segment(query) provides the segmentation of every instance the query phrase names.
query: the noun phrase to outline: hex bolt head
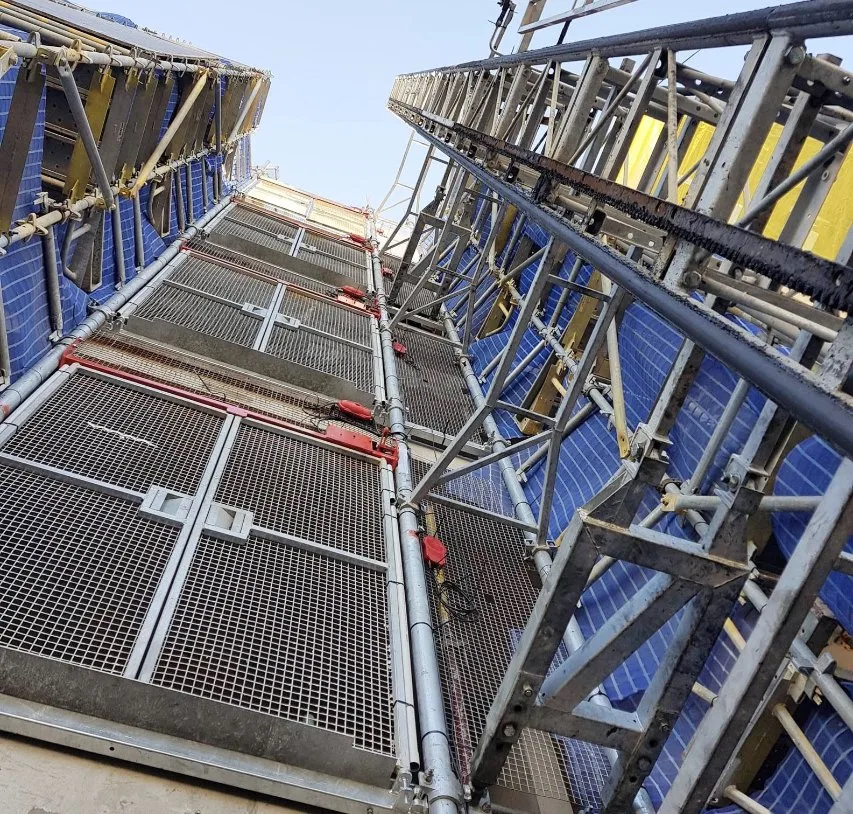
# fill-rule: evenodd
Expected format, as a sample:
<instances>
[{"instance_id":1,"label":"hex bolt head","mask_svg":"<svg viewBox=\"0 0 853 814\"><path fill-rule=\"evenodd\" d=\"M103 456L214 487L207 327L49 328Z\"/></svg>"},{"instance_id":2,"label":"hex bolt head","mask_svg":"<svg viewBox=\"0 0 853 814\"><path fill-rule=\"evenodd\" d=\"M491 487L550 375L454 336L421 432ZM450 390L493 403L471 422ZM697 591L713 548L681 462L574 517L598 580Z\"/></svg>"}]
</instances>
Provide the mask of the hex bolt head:
<instances>
[{"instance_id":1,"label":"hex bolt head","mask_svg":"<svg viewBox=\"0 0 853 814\"><path fill-rule=\"evenodd\" d=\"M525 684L522 691L524 696L528 698L533 695L533 689L531 685Z\"/></svg>"},{"instance_id":2,"label":"hex bolt head","mask_svg":"<svg viewBox=\"0 0 853 814\"><path fill-rule=\"evenodd\" d=\"M517 727L512 723L506 723L503 728L503 735L508 738L513 738L517 733Z\"/></svg>"},{"instance_id":3,"label":"hex bolt head","mask_svg":"<svg viewBox=\"0 0 853 814\"><path fill-rule=\"evenodd\" d=\"M652 764L650 759L646 757L642 757L638 759L637 765L639 770L644 772L649 770Z\"/></svg>"},{"instance_id":4,"label":"hex bolt head","mask_svg":"<svg viewBox=\"0 0 853 814\"><path fill-rule=\"evenodd\" d=\"M803 63L807 54L805 47L801 45L794 45L786 52L786 59L790 65L799 65Z\"/></svg>"}]
</instances>

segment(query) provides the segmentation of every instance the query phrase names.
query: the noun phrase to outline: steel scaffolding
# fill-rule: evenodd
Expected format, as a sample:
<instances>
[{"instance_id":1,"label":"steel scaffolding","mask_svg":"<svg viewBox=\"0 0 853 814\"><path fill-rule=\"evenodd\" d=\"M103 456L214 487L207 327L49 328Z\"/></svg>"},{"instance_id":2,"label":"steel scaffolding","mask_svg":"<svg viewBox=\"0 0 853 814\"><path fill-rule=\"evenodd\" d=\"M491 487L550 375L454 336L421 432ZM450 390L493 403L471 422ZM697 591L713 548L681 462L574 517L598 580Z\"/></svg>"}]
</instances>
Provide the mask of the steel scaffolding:
<instances>
[{"instance_id":1,"label":"steel scaffolding","mask_svg":"<svg viewBox=\"0 0 853 814\"><path fill-rule=\"evenodd\" d=\"M835 801L842 791L793 722L773 706L788 658L801 675L812 675L823 646L800 639L818 593L831 572L851 573L844 548L853 529L850 383L853 226L848 210L819 254L811 253L818 214L832 194L852 139L850 76L830 55L812 56L805 46L823 37L852 34L850 3L818 1L577 42L527 51L544 3L530 3L517 52L396 78L388 106L451 164L446 196L418 218L390 290L390 329L428 330L450 342L471 402L430 466L398 498L413 512L435 503L495 518L516 532L540 587L512 654L491 653L506 665L499 686L477 685L451 664L441 666L456 770L470 800L479 805L519 805L509 766L532 752L524 737L531 731L598 744L609 762L599 791L601 811L655 810L645 786L692 693L712 704L697 726L657 811L696 812L723 798L749 811L767 810L745 793L753 776L742 770L744 746L773 713ZM631 426L626 414L623 327L637 305L677 331L679 345L646 414ZM563 452L589 416L600 412L612 424L620 462L554 531L554 500L565 500L570 467L583 472L591 463ZM676 423L707 356L735 376L691 473L672 469L684 439ZM768 494L794 433L814 432L842 456L827 487L787 498ZM753 542L755 516L800 510L813 513L775 586L763 596ZM670 633L633 710L612 705L602 689L611 675L664 626ZM699 684L700 675L720 637L726 637L739 596L762 610L717 693ZM586 635L576 618L591 590L616 563L642 567L645 577ZM717 78L680 62L678 54L735 45L748 49L737 79ZM461 742L458 697L487 692L488 715ZM478 476L506 494L503 502L448 498L448 489ZM750 392L767 397L747 432L732 447L730 431ZM849 726L851 704L830 670L826 698ZM433 783L449 797L455 785L444 755L436 759ZM484 443L483 452L459 465L472 438ZM673 511L684 525L673 533Z\"/></svg>"}]
</instances>

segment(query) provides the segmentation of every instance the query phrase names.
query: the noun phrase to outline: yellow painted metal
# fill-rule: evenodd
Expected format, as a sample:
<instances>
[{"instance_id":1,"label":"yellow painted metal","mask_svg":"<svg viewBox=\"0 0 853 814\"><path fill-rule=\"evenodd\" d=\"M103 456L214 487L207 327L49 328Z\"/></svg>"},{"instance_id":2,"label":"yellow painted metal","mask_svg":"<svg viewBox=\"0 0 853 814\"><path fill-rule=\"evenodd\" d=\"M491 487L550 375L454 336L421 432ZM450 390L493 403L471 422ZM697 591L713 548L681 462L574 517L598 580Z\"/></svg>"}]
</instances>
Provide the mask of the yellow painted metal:
<instances>
[{"instance_id":1,"label":"yellow painted metal","mask_svg":"<svg viewBox=\"0 0 853 814\"><path fill-rule=\"evenodd\" d=\"M102 134L116 81L111 69L96 70L93 75L85 105L85 113L94 137L97 142ZM74 203L85 196L91 170L91 165L82 139L78 136L74 146L65 181L64 192Z\"/></svg>"}]
</instances>

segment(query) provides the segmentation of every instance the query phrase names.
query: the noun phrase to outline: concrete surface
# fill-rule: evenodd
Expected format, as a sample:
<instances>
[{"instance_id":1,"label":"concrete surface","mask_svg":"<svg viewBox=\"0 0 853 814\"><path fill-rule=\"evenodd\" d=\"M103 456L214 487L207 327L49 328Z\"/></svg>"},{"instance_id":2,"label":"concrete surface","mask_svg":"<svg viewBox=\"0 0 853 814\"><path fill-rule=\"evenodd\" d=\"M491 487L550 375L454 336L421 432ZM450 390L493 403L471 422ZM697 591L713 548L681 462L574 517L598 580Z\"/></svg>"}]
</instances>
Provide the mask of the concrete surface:
<instances>
[{"instance_id":1,"label":"concrete surface","mask_svg":"<svg viewBox=\"0 0 853 814\"><path fill-rule=\"evenodd\" d=\"M0 814L286 814L300 810L264 799L189 782L185 779L135 768L128 764L101 760L78 753L43 746L31 741L0 735Z\"/></svg>"}]
</instances>

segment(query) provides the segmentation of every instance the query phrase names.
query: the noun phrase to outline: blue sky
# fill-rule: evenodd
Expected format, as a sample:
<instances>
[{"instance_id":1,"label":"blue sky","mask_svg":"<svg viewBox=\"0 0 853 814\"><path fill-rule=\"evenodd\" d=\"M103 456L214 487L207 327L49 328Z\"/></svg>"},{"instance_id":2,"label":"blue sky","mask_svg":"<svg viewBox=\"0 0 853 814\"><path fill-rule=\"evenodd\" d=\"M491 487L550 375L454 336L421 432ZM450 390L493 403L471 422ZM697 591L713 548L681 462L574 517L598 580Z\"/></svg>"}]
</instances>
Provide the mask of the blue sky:
<instances>
[{"instance_id":1,"label":"blue sky","mask_svg":"<svg viewBox=\"0 0 853 814\"><path fill-rule=\"evenodd\" d=\"M484 57L498 7L494 0L312 0L204 0L81 0L92 8L124 14L139 24L176 36L223 55L274 72L273 85L261 125L254 137L253 158L256 164L267 160L280 166L280 179L322 195L355 205L378 204L391 184L408 137L408 129L384 107L395 74ZM773 0L717 0L712 4L667 0L639 0L631 4L575 22L569 38L579 39L771 5ZM719 53L690 63L735 79L740 62L740 53ZM504 48L516 45L519 18L527 0L516 0L520 11L504 40ZM570 0L549 0L546 16L570 7ZM534 46L552 44L558 32L550 28ZM853 57L836 48L849 64ZM818 50L833 50L829 41Z\"/></svg>"}]
</instances>

